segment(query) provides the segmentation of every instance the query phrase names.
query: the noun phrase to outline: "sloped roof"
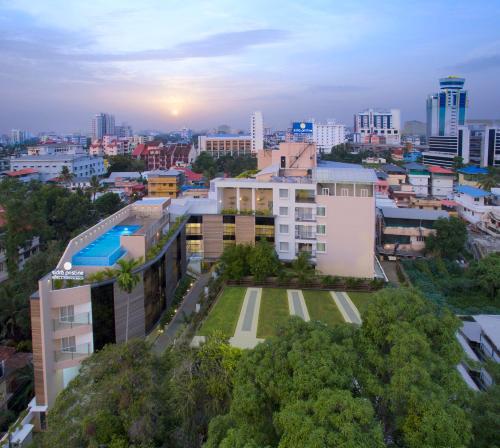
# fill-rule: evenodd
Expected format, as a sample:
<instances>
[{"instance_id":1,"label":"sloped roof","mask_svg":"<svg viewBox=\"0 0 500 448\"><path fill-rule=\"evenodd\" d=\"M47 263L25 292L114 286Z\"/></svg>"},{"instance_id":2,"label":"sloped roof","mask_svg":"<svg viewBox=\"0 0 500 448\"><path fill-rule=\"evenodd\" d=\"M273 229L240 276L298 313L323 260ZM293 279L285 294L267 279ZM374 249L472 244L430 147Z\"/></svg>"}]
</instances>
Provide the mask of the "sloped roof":
<instances>
[{"instance_id":1,"label":"sloped roof","mask_svg":"<svg viewBox=\"0 0 500 448\"><path fill-rule=\"evenodd\" d=\"M428 168L429 171L434 174L454 174L454 172L453 171L439 166L431 165Z\"/></svg>"},{"instance_id":2,"label":"sloped roof","mask_svg":"<svg viewBox=\"0 0 500 448\"><path fill-rule=\"evenodd\" d=\"M458 170L459 173L472 175L481 174L488 174L488 169L482 167L472 166L468 166Z\"/></svg>"},{"instance_id":3,"label":"sloped roof","mask_svg":"<svg viewBox=\"0 0 500 448\"><path fill-rule=\"evenodd\" d=\"M475 198L486 197L491 195L491 193L482 189L466 185L460 185L456 188L456 192L466 194Z\"/></svg>"},{"instance_id":4,"label":"sloped roof","mask_svg":"<svg viewBox=\"0 0 500 448\"><path fill-rule=\"evenodd\" d=\"M403 208L385 207L381 207L380 210L385 218L403 219L422 220L436 220L440 218L448 218L449 214L445 211L435 210L431 210L412 208Z\"/></svg>"},{"instance_id":5,"label":"sloped roof","mask_svg":"<svg viewBox=\"0 0 500 448\"><path fill-rule=\"evenodd\" d=\"M38 170L37 170L33 168L25 168L15 171L10 171L6 172L6 175L10 177L19 177L25 175L38 173Z\"/></svg>"}]
</instances>

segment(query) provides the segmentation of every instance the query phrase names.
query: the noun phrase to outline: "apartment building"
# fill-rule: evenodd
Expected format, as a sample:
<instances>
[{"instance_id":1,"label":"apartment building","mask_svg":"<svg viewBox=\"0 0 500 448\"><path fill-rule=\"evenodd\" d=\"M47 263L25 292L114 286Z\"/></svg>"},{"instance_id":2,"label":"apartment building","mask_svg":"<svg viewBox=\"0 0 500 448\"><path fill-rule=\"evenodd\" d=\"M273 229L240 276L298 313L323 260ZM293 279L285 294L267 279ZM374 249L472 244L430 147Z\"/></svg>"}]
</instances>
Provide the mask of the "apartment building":
<instances>
[{"instance_id":1,"label":"apartment building","mask_svg":"<svg viewBox=\"0 0 500 448\"><path fill-rule=\"evenodd\" d=\"M81 362L93 352L102 348L105 344L122 342L132 338L142 338L151 332L163 313L171 305L177 284L186 271L185 240L184 221L176 226L166 242L162 238L171 227L168 198L147 198L131 204L87 230L71 240L54 270L39 280L38 291L30 297L35 385L35 402L30 411L35 426L44 428L46 411L53 405L58 394L77 375ZM116 261L122 259L142 259L144 263L135 270L141 279L130 294L121 290L116 282L116 277L105 274L107 268L117 268ZM148 252L152 247L156 248L155 253Z\"/></svg>"},{"instance_id":2,"label":"apartment building","mask_svg":"<svg viewBox=\"0 0 500 448\"><path fill-rule=\"evenodd\" d=\"M453 187L455 178L455 174L452 170L444 168L440 166L429 166L428 170L430 173L430 192L431 196L438 198L451 198L453 193Z\"/></svg>"},{"instance_id":3,"label":"apartment building","mask_svg":"<svg viewBox=\"0 0 500 448\"><path fill-rule=\"evenodd\" d=\"M251 135L229 134L210 134L208 135L198 137L198 148L199 152L208 152L213 158L217 158L228 155L235 156L249 155L253 154L252 149L252 139Z\"/></svg>"},{"instance_id":4,"label":"apartment building","mask_svg":"<svg viewBox=\"0 0 500 448\"><path fill-rule=\"evenodd\" d=\"M429 195L429 188L430 174L426 166L418 163L412 162L404 165L404 167L407 171L408 183L412 186L416 196L425 197Z\"/></svg>"},{"instance_id":5,"label":"apartment building","mask_svg":"<svg viewBox=\"0 0 500 448\"><path fill-rule=\"evenodd\" d=\"M316 144L318 150L322 153L331 153L332 147L336 146L345 142L346 141L345 134L345 126L342 124L337 124L334 120L330 120L325 123L321 123L313 121L313 140Z\"/></svg>"},{"instance_id":6,"label":"apartment building","mask_svg":"<svg viewBox=\"0 0 500 448\"><path fill-rule=\"evenodd\" d=\"M154 171L148 172L148 195L152 197L165 197L176 198L180 195L181 189L184 184L184 173L177 170L159 171Z\"/></svg>"},{"instance_id":7,"label":"apartment building","mask_svg":"<svg viewBox=\"0 0 500 448\"><path fill-rule=\"evenodd\" d=\"M500 209L500 207L493 204L491 193L482 189L473 187L466 185L458 185L454 195L454 199L457 204L457 210L460 217L468 222L472 224L477 224L482 221L483 216L495 209L496 210Z\"/></svg>"},{"instance_id":8,"label":"apartment building","mask_svg":"<svg viewBox=\"0 0 500 448\"><path fill-rule=\"evenodd\" d=\"M140 144L135 147L132 153L132 157L145 161L146 169L149 170L167 170L173 167L181 166L185 166L191 163L196 159L197 153L193 145L184 143L180 143L164 144L160 142L150 142L148 143Z\"/></svg>"}]
</instances>

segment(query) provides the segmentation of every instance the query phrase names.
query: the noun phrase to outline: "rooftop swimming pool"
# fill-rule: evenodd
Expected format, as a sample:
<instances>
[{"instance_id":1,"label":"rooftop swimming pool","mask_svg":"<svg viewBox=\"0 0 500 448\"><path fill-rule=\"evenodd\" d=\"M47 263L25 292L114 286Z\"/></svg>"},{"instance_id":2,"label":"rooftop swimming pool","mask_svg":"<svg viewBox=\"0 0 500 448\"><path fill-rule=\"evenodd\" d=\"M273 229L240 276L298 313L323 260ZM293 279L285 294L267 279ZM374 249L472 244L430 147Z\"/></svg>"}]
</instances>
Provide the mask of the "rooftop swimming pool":
<instances>
[{"instance_id":1,"label":"rooftop swimming pool","mask_svg":"<svg viewBox=\"0 0 500 448\"><path fill-rule=\"evenodd\" d=\"M138 225L118 225L115 226L75 254L72 258L72 262L73 266L112 266L119 258L125 254L125 250L120 246L120 237L123 235L132 235L142 226Z\"/></svg>"}]
</instances>

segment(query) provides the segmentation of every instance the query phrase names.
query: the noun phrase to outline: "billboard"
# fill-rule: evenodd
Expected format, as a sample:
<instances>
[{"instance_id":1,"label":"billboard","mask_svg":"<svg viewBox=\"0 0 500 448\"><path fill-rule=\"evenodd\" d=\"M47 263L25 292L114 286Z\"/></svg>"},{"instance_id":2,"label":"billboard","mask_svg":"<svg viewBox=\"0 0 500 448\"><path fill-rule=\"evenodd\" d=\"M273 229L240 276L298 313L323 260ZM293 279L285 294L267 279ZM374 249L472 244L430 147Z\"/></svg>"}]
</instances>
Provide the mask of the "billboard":
<instances>
[{"instance_id":1,"label":"billboard","mask_svg":"<svg viewBox=\"0 0 500 448\"><path fill-rule=\"evenodd\" d=\"M308 135L313 133L313 123L311 122L294 122L292 126L292 134L297 135Z\"/></svg>"}]
</instances>

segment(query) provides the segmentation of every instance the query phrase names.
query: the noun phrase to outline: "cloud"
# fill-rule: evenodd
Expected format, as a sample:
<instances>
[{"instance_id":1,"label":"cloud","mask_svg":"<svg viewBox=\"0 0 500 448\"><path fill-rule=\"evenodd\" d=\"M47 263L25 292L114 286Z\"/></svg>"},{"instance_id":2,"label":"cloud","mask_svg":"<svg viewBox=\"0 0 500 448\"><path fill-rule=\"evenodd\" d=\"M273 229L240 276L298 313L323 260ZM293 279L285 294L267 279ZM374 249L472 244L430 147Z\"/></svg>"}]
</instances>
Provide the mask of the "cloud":
<instances>
[{"instance_id":1,"label":"cloud","mask_svg":"<svg viewBox=\"0 0 500 448\"><path fill-rule=\"evenodd\" d=\"M500 67L500 54L494 54L492 55L484 56L471 59L467 61L462 62L450 67L451 69L467 71L470 72L487 70L493 68Z\"/></svg>"}]
</instances>

